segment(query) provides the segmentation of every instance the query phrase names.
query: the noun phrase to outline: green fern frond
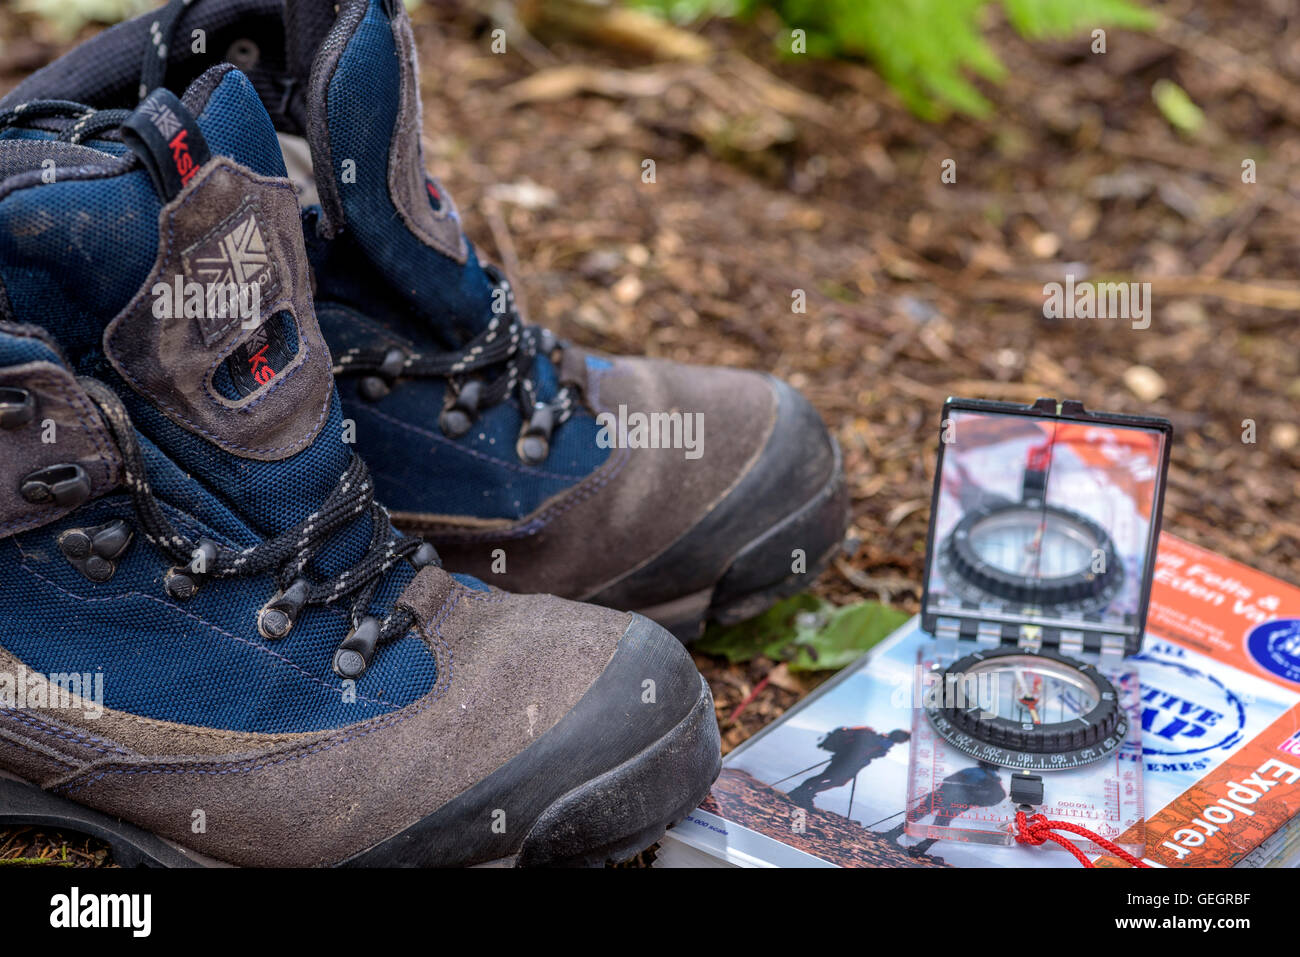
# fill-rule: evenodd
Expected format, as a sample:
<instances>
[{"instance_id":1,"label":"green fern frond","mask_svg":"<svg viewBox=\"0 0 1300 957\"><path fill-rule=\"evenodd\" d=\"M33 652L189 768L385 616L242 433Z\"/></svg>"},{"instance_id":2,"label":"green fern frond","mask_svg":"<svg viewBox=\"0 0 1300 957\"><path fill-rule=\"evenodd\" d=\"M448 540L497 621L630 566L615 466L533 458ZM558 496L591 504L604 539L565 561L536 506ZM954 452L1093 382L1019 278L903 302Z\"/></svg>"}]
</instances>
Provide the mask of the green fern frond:
<instances>
[{"instance_id":1,"label":"green fern frond","mask_svg":"<svg viewBox=\"0 0 1300 957\"><path fill-rule=\"evenodd\" d=\"M980 117L987 115L992 107L973 82L975 77L998 83L1007 69L984 39L990 8L999 3L1012 26L1027 39L1062 38L1101 28L1151 29L1158 17L1132 0L628 0L638 6L668 14L727 15L733 10L744 17L770 8L790 30L803 30L807 54L815 57L861 59L872 63L911 110L926 118L936 118L954 110ZM781 36L780 48L791 54L789 33Z\"/></svg>"},{"instance_id":2,"label":"green fern frond","mask_svg":"<svg viewBox=\"0 0 1300 957\"><path fill-rule=\"evenodd\" d=\"M1028 39L1060 38L1099 28L1118 28L1138 30L1149 30L1155 26L1157 19L1155 14L1126 0L1001 0L1008 20L1019 33Z\"/></svg>"}]
</instances>

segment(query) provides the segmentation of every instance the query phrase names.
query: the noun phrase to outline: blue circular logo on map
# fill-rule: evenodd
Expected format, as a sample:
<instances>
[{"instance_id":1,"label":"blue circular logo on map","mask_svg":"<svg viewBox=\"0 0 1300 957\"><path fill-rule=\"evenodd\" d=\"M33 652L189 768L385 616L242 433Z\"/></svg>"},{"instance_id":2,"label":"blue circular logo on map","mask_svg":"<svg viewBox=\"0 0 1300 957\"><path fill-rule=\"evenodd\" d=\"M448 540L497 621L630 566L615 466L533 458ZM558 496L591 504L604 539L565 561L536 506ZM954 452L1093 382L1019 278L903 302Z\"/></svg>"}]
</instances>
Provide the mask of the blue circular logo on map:
<instances>
[{"instance_id":1,"label":"blue circular logo on map","mask_svg":"<svg viewBox=\"0 0 1300 957\"><path fill-rule=\"evenodd\" d=\"M1256 663L1271 673L1300 685L1300 619L1277 619L1254 627L1247 633L1245 641L1246 650Z\"/></svg>"},{"instance_id":2,"label":"blue circular logo on map","mask_svg":"<svg viewBox=\"0 0 1300 957\"><path fill-rule=\"evenodd\" d=\"M1218 678L1182 662L1140 652L1131 659L1142 663L1141 694L1142 706L1143 754L1170 757L1193 756L1235 748L1241 742L1246 722L1245 702Z\"/></svg>"}]
</instances>

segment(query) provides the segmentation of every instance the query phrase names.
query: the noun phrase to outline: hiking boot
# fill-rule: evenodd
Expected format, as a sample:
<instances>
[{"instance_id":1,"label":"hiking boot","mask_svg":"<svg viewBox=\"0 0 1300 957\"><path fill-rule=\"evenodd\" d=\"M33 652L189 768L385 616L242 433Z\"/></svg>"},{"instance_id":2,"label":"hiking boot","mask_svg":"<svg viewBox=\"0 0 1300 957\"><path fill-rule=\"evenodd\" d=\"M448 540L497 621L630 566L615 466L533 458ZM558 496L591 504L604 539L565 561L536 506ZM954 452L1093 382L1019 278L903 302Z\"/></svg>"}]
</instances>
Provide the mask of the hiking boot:
<instances>
[{"instance_id":1,"label":"hiking boot","mask_svg":"<svg viewBox=\"0 0 1300 957\"><path fill-rule=\"evenodd\" d=\"M109 841L119 864L396 865L601 863L637 852L702 799L719 768L719 739L709 691L678 641L647 618L545 596L518 597L442 569L433 547L395 532L353 447L313 308L298 203L269 118L246 76L225 64L203 73L180 99L160 88L130 114L31 101L0 116L0 490L0 827L35 824L88 833Z\"/></svg>"},{"instance_id":2,"label":"hiking boot","mask_svg":"<svg viewBox=\"0 0 1300 957\"><path fill-rule=\"evenodd\" d=\"M366 0L290 2L284 14L267 0L197 0L113 28L34 76L7 99L58 90L101 106L124 106L164 79L175 87L225 55L249 70L280 131L304 137L310 166L301 180L305 230L316 286L318 316L332 352L345 415L356 421L358 449L376 469L376 487L398 526L435 542L449 565L515 591L552 593L644 613L689 639L709 620L736 622L805 587L829 561L848 523L839 449L808 402L787 384L759 373L602 355L560 340L520 317L503 273L483 263L462 229L452 197L423 170L418 74L411 28L402 3ZM196 55L187 39L196 28L206 30L207 54Z\"/></svg>"}]
</instances>

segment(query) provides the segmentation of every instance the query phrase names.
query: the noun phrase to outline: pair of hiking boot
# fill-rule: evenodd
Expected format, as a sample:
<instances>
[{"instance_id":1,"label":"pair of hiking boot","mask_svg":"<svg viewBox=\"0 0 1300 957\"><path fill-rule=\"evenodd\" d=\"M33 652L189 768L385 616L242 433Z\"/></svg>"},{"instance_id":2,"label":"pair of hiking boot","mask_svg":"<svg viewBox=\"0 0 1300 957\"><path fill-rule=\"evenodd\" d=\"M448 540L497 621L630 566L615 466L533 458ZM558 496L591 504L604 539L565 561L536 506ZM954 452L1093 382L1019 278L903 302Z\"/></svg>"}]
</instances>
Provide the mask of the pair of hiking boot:
<instances>
[{"instance_id":1,"label":"pair of hiking boot","mask_svg":"<svg viewBox=\"0 0 1300 957\"><path fill-rule=\"evenodd\" d=\"M47 823L107 838L121 863L346 864L600 863L636 853L703 798L720 765L711 694L680 643L708 620L737 621L806 583L838 543L846 517L837 450L810 406L789 387L761 374L602 356L563 342L519 317L503 275L480 262L447 193L423 172L415 44L401 3L374 0L280 4L271 0L191 0L105 31L0 99L0 644L0 824ZM701 414L704 454L637 446L610 426L620 412ZM280 146L304 138L313 173L290 181Z\"/></svg>"}]
</instances>

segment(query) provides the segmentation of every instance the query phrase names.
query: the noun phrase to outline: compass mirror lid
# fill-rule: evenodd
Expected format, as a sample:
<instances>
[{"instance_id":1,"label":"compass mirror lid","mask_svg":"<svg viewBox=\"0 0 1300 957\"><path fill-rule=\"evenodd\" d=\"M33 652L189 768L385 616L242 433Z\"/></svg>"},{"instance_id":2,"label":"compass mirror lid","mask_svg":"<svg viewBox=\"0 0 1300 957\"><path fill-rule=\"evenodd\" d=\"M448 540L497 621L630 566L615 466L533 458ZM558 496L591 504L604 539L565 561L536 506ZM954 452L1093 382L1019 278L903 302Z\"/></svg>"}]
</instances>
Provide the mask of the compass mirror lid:
<instances>
[{"instance_id":1,"label":"compass mirror lid","mask_svg":"<svg viewBox=\"0 0 1300 957\"><path fill-rule=\"evenodd\" d=\"M1147 612L1167 474L1172 424L1160 417L1087 412L1080 402L1041 399L1030 405L951 397L945 404L941 422L922 602L922 626L936 636L1066 648L1076 651L1135 653L1140 647Z\"/></svg>"}]
</instances>

